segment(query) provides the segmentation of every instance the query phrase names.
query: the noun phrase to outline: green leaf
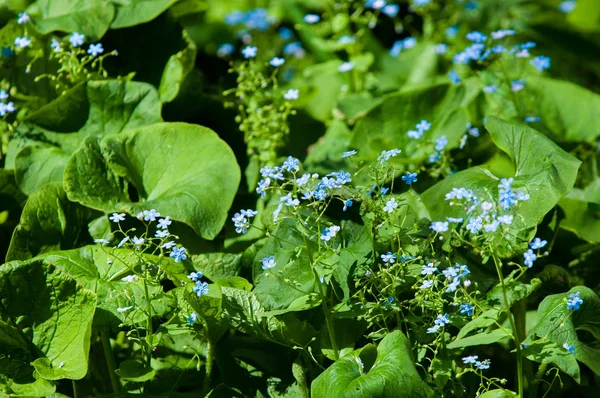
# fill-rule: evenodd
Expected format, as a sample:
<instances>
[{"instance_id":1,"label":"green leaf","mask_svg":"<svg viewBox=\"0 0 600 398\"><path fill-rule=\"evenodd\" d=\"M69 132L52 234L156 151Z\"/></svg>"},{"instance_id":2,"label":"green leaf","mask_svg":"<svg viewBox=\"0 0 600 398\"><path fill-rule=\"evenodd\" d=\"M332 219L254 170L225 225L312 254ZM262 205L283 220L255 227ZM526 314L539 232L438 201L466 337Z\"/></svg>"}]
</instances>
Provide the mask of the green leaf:
<instances>
[{"instance_id":1,"label":"green leaf","mask_svg":"<svg viewBox=\"0 0 600 398\"><path fill-rule=\"evenodd\" d=\"M11 140L7 161L15 170L15 175L21 190L29 195L46 183L63 181L63 170L71 155L87 136L101 137L137 128L162 121L161 106L156 90L150 85L145 83L115 80L93 81L77 86L28 117L27 122L19 126L15 139ZM87 113L85 124L73 119L81 119L78 115ZM71 132L74 127L80 132Z\"/></svg>"},{"instance_id":2,"label":"green leaf","mask_svg":"<svg viewBox=\"0 0 600 398\"><path fill-rule=\"evenodd\" d=\"M214 281L216 281L220 279L239 275L241 267L242 254L224 253L205 253L203 254L193 255L191 258L192 264L194 265L195 271L200 271L208 278Z\"/></svg>"},{"instance_id":3,"label":"green leaf","mask_svg":"<svg viewBox=\"0 0 600 398\"><path fill-rule=\"evenodd\" d=\"M600 375L600 349L598 345L600 338L600 328L598 321L600 314L600 299L594 291L584 286L578 286L573 288L568 292L545 297L538 307L538 321L523 344L531 345L535 342L551 341L561 347L565 344L575 347L574 358L588 366L595 374ZM566 300L571 293L579 292L584 302L578 311L571 311L567 309ZM563 366L562 370L574 377L578 374L574 370L571 363L556 360L556 358L551 356L551 362L558 366Z\"/></svg>"},{"instance_id":4,"label":"green leaf","mask_svg":"<svg viewBox=\"0 0 600 398\"><path fill-rule=\"evenodd\" d=\"M600 179L596 179L584 189L575 188L565 197L560 200L559 204L565 213L565 219L561 221L560 227L572 232L583 239L589 242L600 242Z\"/></svg>"},{"instance_id":5,"label":"green leaf","mask_svg":"<svg viewBox=\"0 0 600 398\"><path fill-rule=\"evenodd\" d=\"M80 379L86 376L92 324L97 299L94 293L77 284L75 280L66 275L56 268L40 259L34 259L26 262L13 261L0 267L0 297L3 297L0 307L0 334L11 336L7 346L0 354L0 373L20 383L33 381L32 374L35 367L38 376L48 380L57 380L65 378ZM3 345L8 342L3 337Z\"/></svg>"},{"instance_id":6,"label":"green leaf","mask_svg":"<svg viewBox=\"0 0 600 398\"><path fill-rule=\"evenodd\" d=\"M527 346L523 351L523 355L532 361L540 363L554 364L556 366L562 371L572 377L575 381L580 382L580 368L574 355L570 354L564 347L550 340L544 340L535 342Z\"/></svg>"},{"instance_id":7,"label":"green leaf","mask_svg":"<svg viewBox=\"0 0 600 398\"><path fill-rule=\"evenodd\" d=\"M108 211L126 211L134 215L140 210L153 208L177 221L183 222L192 227L197 234L207 239L213 239L223 227L240 181L240 170L232 150L211 130L201 126L183 123L160 123L133 131L103 138L94 151L80 149L72 156L65 171L65 189L70 199L99 210ZM116 176L124 179L135 187L142 202L132 203L127 200L122 185ZM103 162L98 158L100 153L103 158Z\"/></svg>"},{"instance_id":8,"label":"green leaf","mask_svg":"<svg viewBox=\"0 0 600 398\"><path fill-rule=\"evenodd\" d=\"M74 248L87 238L81 232L82 226L86 226L88 221L92 218L94 212L78 204L68 200L61 184L57 183L52 183L44 186L33 194L26 203L22 213L20 222L13 234L7 255L7 260L27 260L40 254L55 250Z\"/></svg>"},{"instance_id":9,"label":"green leaf","mask_svg":"<svg viewBox=\"0 0 600 398\"><path fill-rule=\"evenodd\" d=\"M116 249L102 248L98 246L87 246L79 249L51 252L43 255L43 259L74 279L83 286L95 292L99 299L98 308L95 324L105 326L114 326L121 322L136 324L147 320L147 314L135 308L146 310L147 306L142 279L131 282L122 281L122 277L133 274L132 270L140 274L139 254L129 249ZM147 285L153 316L162 316L171 311L176 305L174 297L169 293L164 293L162 286L148 281ZM161 260L154 256L147 256L146 260L162 267L161 263L172 261L165 259ZM124 308L134 305L134 309L124 313L117 311L117 307Z\"/></svg>"},{"instance_id":10,"label":"green leaf","mask_svg":"<svg viewBox=\"0 0 600 398\"><path fill-rule=\"evenodd\" d=\"M158 90L161 102L165 103L173 101L181 90L181 86L188 75L194 68L197 52L196 46L189 36L187 32L183 29L182 34L183 39L186 44L185 48L170 57L164 69Z\"/></svg>"},{"instance_id":11,"label":"green leaf","mask_svg":"<svg viewBox=\"0 0 600 398\"><path fill-rule=\"evenodd\" d=\"M152 20L165 11L178 0L112 0L116 6L116 15L110 26L113 29L128 27L148 22Z\"/></svg>"},{"instance_id":12,"label":"green leaf","mask_svg":"<svg viewBox=\"0 0 600 398\"><path fill-rule=\"evenodd\" d=\"M509 390L501 389L496 389L494 390L490 390L479 396L481 398L506 398L517 397L517 394Z\"/></svg>"},{"instance_id":13,"label":"green leaf","mask_svg":"<svg viewBox=\"0 0 600 398\"><path fill-rule=\"evenodd\" d=\"M502 329L494 329L496 330L481 333L460 339L454 341L446 346L450 349L454 349L467 347L471 346L492 344L510 336L510 335L506 333L511 333Z\"/></svg>"},{"instance_id":14,"label":"green leaf","mask_svg":"<svg viewBox=\"0 0 600 398\"><path fill-rule=\"evenodd\" d=\"M124 360L120 365L116 372L122 379L135 382L144 382L150 380L154 377L156 373L151 367L147 367L138 361L134 360Z\"/></svg>"},{"instance_id":15,"label":"green leaf","mask_svg":"<svg viewBox=\"0 0 600 398\"><path fill-rule=\"evenodd\" d=\"M370 161L375 160L382 150L387 150L391 148L401 148L402 152L393 161L397 163L408 163L424 161L429 154L433 152L434 140L445 134L449 142L448 148L457 147L461 137L465 132L465 127L470 118L464 108L470 100L465 85L453 86L445 84L430 87L413 89L393 94L387 95L381 103L368 112L366 116L358 121L354 130L354 135L350 147L359 149L357 158ZM432 123L432 128L419 140L410 139L407 135L408 130L414 130L416 124L422 119L426 119ZM428 145L423 145L424 140Z\"/></svg>"},{"instance_id":16,"label":"green leaf","mask_svg":"<svg viewBox=\"0 0 600 398\"><path fill-rule=\"evenodd\" d=\"M263 339L280 343L289 346L305 346L309 344L312 338L316 335L316 331L308 323L301 321L291 313L287 313L280 316L273 316L268 314L264 307L260 304L253 292L227 287L222 287L223 302L222 303L225 320L233 327L243 332L257 337Z\"/></svg>"},{"instance_id":17,"label":"green leaf","mask_svg":"<svg viewBox=\"0 0 600 398\"><path fill-rule=\"evenodd\" d=\"M316 398L335 397L362 397L366 398L375 397L381 398L424 397L429 397L434 394L430 389L421 379L413 363L409 340L399 331L394 331L386 336L377 347L376 359L370 369L367 361L371 354L367 352L369 346L354 352L339 359L314 380L311 387L312 396ZM358 364L357 357L361 358L364 369ZM363 359L363 352L368 355Z\"/></svg>"},{"instance_id":18,"label":"green leaf","mask_svg":"<svg viewBox=\"0 0 600 398\"><path fill-rule=\"evenodd\" d=\"M524 125L512 123L491 116L487 118L486 127L494 143L512 159L515 170L513 189L522 191L531 196L530 200L522 202L519 214L511 228L518 232L524 229L534 227L539 223L546 213L554 207L561 197L567 194L574 185L578 169L581 162L563 150L549 139L537 131ZM476 196L483 197L498 191L499 178L482 167L474 167L454 174L439 182L423 193L421 197L427 206L434 220L444 219L448 216L453 217L463 217L462 209L449 206L444 197L453 188L463 187L467 189L472 189Z\"/></svg>"},{"instance_id":19,"label":"green leaf","mask_svg":"<svg viewBox=\"0 0 600 398\"><path fill-rule=\"evenodd\" d=\"M598 136L597 123L598 110L600 106L600 95L572 83L546 78L538 78L528 81L528 88L535 99L532 103L535 110L532 114L540 116L542 124L550 131L549 135L557 142L586 142L595 144Z\"/></svg>"},{"instance_id":20,"label":"green leaf","mask_svg":"<svg viewBox=\"0 0 600 398\"><path fill-rule=\"evenodd\" d=\"M26 10L31 15L31 19L34 25L41 33L45 34L56 31L68 33L76 32L83 33L88 41L94 41L100 39L108 29L115 15L115 8L112 2L103 0L38 0Z\"/></svg>"}]
</instances>

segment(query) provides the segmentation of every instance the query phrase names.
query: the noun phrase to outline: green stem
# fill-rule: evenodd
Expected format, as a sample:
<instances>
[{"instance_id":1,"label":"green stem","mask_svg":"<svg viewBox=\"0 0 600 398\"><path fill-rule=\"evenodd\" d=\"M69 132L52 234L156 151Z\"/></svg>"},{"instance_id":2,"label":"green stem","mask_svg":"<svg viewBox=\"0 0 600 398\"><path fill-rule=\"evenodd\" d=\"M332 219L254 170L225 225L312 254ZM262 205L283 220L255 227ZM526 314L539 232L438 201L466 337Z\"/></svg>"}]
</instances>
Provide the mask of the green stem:
<instances>
[{"instance_id":1,"label":"green stem","mask_svg":"<svg viewBox=\"0 0 600 398\"><path fill-rule=\"evenodd\" d=\"M144 262L144 273L143 284L145 297L148 316L146 330L146 342L148 347L147 356L147 366L151 368L153 338L152 321L152 308L147 283L148 271L147 273L148 268L147 263Z\"/></svg>"},{"instance_id":2,"label":"green stem","mask_svg":"<svg viewBox=\"0 0 600 398\"><path fill-rule=\"evenodd\" d=\"M493 257L496 268L501 285L504 301L505 309L508 318L510 322L513 335L513 340L515 341L517 358L517 369L518 385L519 397L523 397L524 389L524 381L523 372L522 355L518 331L513 315L510 309L510 305L507 294L504 279L501 268L502 264L495 252L493 252Z\"/></svg>"},{"instance_id":3,"label":"green stem","mask_svg":"<svg viewBox=\"0 0 600 398\"><path fill-rule=\"evenodd\" d=\"M529 397L534 398L538 396L539 383L543 378L547 368L548 364L547 362L543 362L539 367L534 380L532 384L531 389L529 395Z\"/></svg>"},{"instance_id":4,"label":"green stem","mask_svg":"<svg viewBox=\"0 0 600 398\"><path fill-rule=\"evenodd\" d=\"M107 365L110 379L113 391L113 393L120 393L120 382L117 376L116 371L116 365L113 354L109 336L107 331L100 331L100 336Z\"/></svg>"},{"instance_id":5,"label":"green stem","mask_svg":"<svg viewBox=\"0 0 600 398\"><path fill-rule=\"evenodd\" d=\"M212 341L208 339L208 344L207 348L206 357L205 367L206 367L204 382L204 389L207 394L210 390L214 358L214 345Z\"/></svg>"}]
</instances>

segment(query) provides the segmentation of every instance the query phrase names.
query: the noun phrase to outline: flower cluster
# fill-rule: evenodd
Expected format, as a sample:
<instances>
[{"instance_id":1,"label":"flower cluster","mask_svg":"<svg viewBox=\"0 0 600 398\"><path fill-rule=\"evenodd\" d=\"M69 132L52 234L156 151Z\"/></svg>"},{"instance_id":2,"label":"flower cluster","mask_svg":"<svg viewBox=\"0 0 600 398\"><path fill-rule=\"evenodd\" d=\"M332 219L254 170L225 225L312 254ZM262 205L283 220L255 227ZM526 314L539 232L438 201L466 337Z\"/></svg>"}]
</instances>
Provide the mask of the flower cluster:
<instances>
[{"instance_id":1,"label":"flower cluster","mask_svg":"<svg viewBox=\"0 0 600 398\"><path fill-rule=\"evenodd\" d=\"M8 114L15 112L16 109L13 102L11 101L5 102L9 99L9 94L4 90L0 90L0 117L3 117Z\"/></svg>"},{"instance_id":2,"label":"flower cluster","mask_svg":"<svg viewBox=\"0 0 600 398\"><path fill-rule=\"evenodd\" d=\"M247 210L240 210L240 213L235 213L232 219L234 223L237 233L242 234L246 233L250 227L250 219L256 215L257 211L249 209Z\"/></svg>"},{"instance_id":3,"label":"flower cluster","mask_svg":"<svg viewBox=\"0 0 600 398\"><path fill-rule=\"evenodd\" d=\"M480 370L485 370L489 369L491 364L491 360L490 359L486 359L482 361L478 361L478 356L474 355L476 356L471 356L463 357L462 360L464 364L467 364L474 365L474 367Z\"/></svg>"},{"instance_id":4,"label":"flower cluster","mask_svg":"<svg viewBox=\"0 0 600 398\"><path fill-rule=\"evenodd\" d=\"M582 298L580 296L580 292L576 292L576 293L569 294L566 304L568 310L576 311L580 309L580 305L584 302Z\"/></svg>"},{"instance_id":5,"label":"flower cluster","mask_svg":"<svg viewBox=\"0 0 600 398\"><path fill-rule=\"evenodd\" d=\"M407 132L407 136L412 139L419 139L423 136L424 132L429 131L431 127L431 123L425 120L421 120L420 122L416 124L415 128L417 129L415 130L410 130Z\"/></svg>"},{"instance_id":6,"label":"flower cluster","mask_svg":"<svg viewBox=\"0 0 600 398\"><path fill-rule=\"evenodd\" d=\"M193 292L197 294L198 297L205 295L209 292L208 283L200 281L203 276L202 272L191 272L187 277L194 283ZM197 318L197 314L195 319L193 316L194 320L189 323L193 323Z\"/></svg>"}]
</instances>

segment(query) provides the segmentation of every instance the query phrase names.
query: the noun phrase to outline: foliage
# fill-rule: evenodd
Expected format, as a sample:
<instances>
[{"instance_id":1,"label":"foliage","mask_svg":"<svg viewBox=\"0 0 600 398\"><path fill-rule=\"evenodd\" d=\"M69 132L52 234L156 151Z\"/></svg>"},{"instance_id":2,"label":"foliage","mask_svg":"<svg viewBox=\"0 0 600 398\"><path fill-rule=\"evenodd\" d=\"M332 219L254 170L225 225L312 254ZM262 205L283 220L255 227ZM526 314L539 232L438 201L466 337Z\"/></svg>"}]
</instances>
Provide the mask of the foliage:
<instances>
[{"instance_id":1,"label":"foliage","mask_svg":"<svg viewBox=\"0 0 600 398\"><path fill-rule=\"evenodd\" d=\"M27 0L0 4L0 359L0 395L36 397L139 396L276 397L535 397L594 395L600 375L599 278L595 269L600 257L600 129L597 121L600 104L600 6L594 0L334 0L330 1L102 0Z\"/></svg>"}]
</instances>

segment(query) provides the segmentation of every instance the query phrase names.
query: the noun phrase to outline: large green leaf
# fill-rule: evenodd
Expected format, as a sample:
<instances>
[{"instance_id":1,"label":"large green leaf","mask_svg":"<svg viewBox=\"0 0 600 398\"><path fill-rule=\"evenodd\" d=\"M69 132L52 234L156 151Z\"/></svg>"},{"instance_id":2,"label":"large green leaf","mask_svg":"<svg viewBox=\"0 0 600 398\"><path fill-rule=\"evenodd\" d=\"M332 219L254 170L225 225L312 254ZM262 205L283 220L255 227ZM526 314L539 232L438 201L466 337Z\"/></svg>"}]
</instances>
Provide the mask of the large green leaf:
<instances>
[{"instance_id":1,"label":"large green leaf","mask_svg":"<svg viewBox=\"0 0 600 398\"><path fill-rule=\"evenodd\" d=\"M166 10L178 0L111 0L117 5L115 18L112 22L111 27L113 29L123 28L140 24L150 21Z\"/></svg>"},{"instance_id":2,"label":"large green leaf","mask_svg":"<svg viewBox=\"0 0 600 398\"><path fill-rule=\"evenodd\" d=\"M394 331L386 336L380 343L375 353L372 344L341 358L324 371L312 384L311 389L313 398L340 397L384 398L421 397L429 397L433 395L432 391L421 379L413 363L410 344L407 338L399 331ZM373 363L373 356L377 357Z\"/></svg>"},{"instance_id":3,"label":"large green leaf","mask_svg":"<svg viewBox=\"0 0 600 398\"><path fill-rule=\"evenodd\" d=\"M174 100L179 92L184 81L194 67L197 53L196 44L192 41L187 32L183 29L182 34L183 39L187 46L177 53L171 56L167 62L160 82L159 91L160 98L162 102L170 102Z\"/></svg>"},{"instance_id":4,"label":"large green leaf","mask_svg":"<svg viewBox=\"0 0 600 398\"><path fill-rule=\"evenodd\" d=\"M139 262L139 254L129 249L113 249L97 246L87 246L79 249L51 252L43 255L43 259L74 279L83 286L95 292L99 299L96 319L95 323L102 326L113 325L127 321L134 323L141 322L148 318L144 312L147 307L142 279L138 279L132 282L122 281L123 276L132 275L132 270L142 274ZM169 294L165 294L161 286L148 281L147 285L153 316L163 316L175 307L175 299ZM117 311L117 308L123 308L133 306L142 310L134 310L125 313ZM171 261L149 256L147 260L156 263Z\"/></svg>"},{"instance_id":5,"label":"large green leaf","mask_svg":"<svg viewBox=\"0 0 600 398\"><path fill-rule=\"evenodd\" d=\"M600 95L572 83L553 79L539 78L528 81L528 89L533 97L532 104L535 111L531 113L541 117L541 122L549 131L550 137L559 142L582 142L595 143L600 135L600 129L598 125L598 109L600 109Z\"/></svg>"},{"instance_id":6,"label":"large green leaf","mask_svg":"<svg viewBox=\"0 0 600 398\"><path fill-rule=\"evenodd\" d=\"M69 33L74 32L82 33L88 37L88 40L97 40L101 38L108 29L115 15L115 7L111 1L101 0L39 0L27 9L36 28L43 34L58 31Z\"/></svg>"},{"instance_id":7,"label":"large green leaf","mask_svg":"<svg viewBox=\"0 0 600 398\"><path fill-rule=\"evenodd\" d=\"M600 326L599 322L600 316L600 299L594 291L584 286L576 286L566 293L547 296L540 304L538 308L538 318L537 322L524 342L525 345L544 344L547 340L561 347L565 344L575 347L574 356L577 360L585 364L596 374L600 376ZM575 371L572 364L563 360L555 353L548 352L546 356L529 355L530 359L542 362L547 361L553 363L578 380L579 370ZM566 301L569 295L578 291L584 302L577 311L568 310Z\"/></svg>"},{"instance_id":8,"label":"large green leaf","mask_svg":"<svg viewBox=\"0 0 600 398\"><path fill-rule=\"evenodd\" d=\"M490 116L486 122L486 127L497 147L511 158L515 171L513 187L530 195L531 199L521 203L521 208L512 228L518 230L536 226L546 213L556 205L560 198L567 194L574 185L578 168L581 162L563 150L541 133L527 126L506 121ZM422 199L427 206L434 220L442 220L448 217L463 217L462 209L449 206L444 196L454 188L462 187L473 190L476 196L483 197L498 192L498 184L500 179L483 167L473 167L452 175L432 187L422 194Z\"/></svg>"},{"instance_id":9,"label":"large green leaf","mask_svg":"<svg viewBox=\"0 0 600 398\"><path fill-rule=\"evenodd\" d=\"M589 242L600 242L600 179L596 179L584 189L573 188L571 192L565 197L561 199L559 203L565 214L565 219L561 221L560 227L570 231Z\"/></svg>"},{"instance_id":10,"label":"large green leaf","mask_svg":"<svg viewBox=\"0 0 600 398\"><path fill-rule=\"evenodd\" d=\"M468 85L452 86L448 84L442 84L430 87L413 89L389 95L377 106L368 112L366 116L358 121L355 128L351 146L359 150L357 157L366 160L374 160L382 150L387 150L398 147L403 152L393 161L401 163L405 162L424 161L434 150L434 140L444 134L449 142L448 148L457 147L461 136L465 133L465 127L469 119L468 114L465 109L479 89L473 84ZM431 131L426 132L418 141L407 137L407 131L415 129L415 126L422 118L432 123Z\"/></svg>"},{"instance_id":11,"label":"large green leaf","mask_svg":"<svg viewBox=\"0 0 600 398\"><path fill-rule=\"evenodd\" d=\"M46 183L62 181L64 169L68 159L86 137L90 136L101 137L137 128L162 121L161 106L157 91L150 85L145 83L115 80L93 81L77 86L62 96L48 104L27 118L27 122L19 127L15 139L11 140L7 161L15 170L15 176L21 190L29 195ZM73 121L87 111L87 119L83 125L82 120ZM72 132L72 128L79 129L79 132Z\"/></svg>"},{"instance_id":12,"label":"large green leaf","mask_svg":"<svg viewBox=\"0 0 600 398\"><path fill-rule=\"evenodd\" d=\"M191 226L198 235L212 240L223 227L240 181L240 170L232 150L211 130L201 126L182 123L160 123L126 133L106 137L96 143L88 139L88 147L78 150L70 160L65 171L65 189L69 198L92 208L107 211L125 211L135 214L143 209L155 208L161 213ZM128 200L116 176L121 177L136 188L141 202L133 203Z\"/></svg>"},{"instance_id":13,"label":"large green leaf","mask_svg":"<svg viewBox=\"0 0 600 398\"><path fill-rule=\"evenodd\" d=\"M94 293L77 284L76 281L41 259L34 259L26 262L11 262L0 267L0 329L2 337L2 345L0 349L0 374L20 385L34 382L34 378L41 377L48 380L57 380L65 378L80 379L86 376L92 324L97 299Z\"/></svg>"},{"instance_id":14,"label":"large green leaf","mask_svg":"<svg viewBox=\"0 0 600 398\"><path fill-rule=\"evenodd\" d=\"M26 260L49 251L65 249L70 249L76 247L88 237L82 231L95 212L68 200L61 183L50 183L42 187L31 196L26 203L22 213L20 222L13 234L7 255L7 260Z\"/></svg>"}]
</instances>

